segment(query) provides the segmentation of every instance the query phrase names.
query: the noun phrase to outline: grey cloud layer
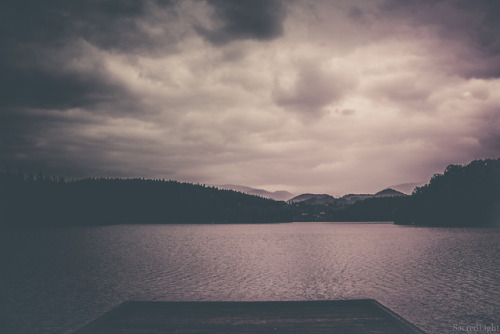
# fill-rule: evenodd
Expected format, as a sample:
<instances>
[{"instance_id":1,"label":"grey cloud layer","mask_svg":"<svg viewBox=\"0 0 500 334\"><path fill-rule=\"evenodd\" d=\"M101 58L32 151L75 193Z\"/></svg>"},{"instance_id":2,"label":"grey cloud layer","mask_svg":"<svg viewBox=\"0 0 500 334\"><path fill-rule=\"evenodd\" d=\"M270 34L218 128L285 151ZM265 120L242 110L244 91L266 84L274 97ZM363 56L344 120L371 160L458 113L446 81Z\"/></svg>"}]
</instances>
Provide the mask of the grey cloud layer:
<instances>
[{"instance_id":1,"label":"grey cloud layer","mask_svg":"<svg viewBox=\"0 0 500 334\"><path fill-rule=\"evenodd\" d=\"M317 64L313 62L307 62L299 66L298 74L296 79L290 88L283 88L278 82L274 90L274 98L277 104L285 109L299 112L303 114L307 117L314 117L324 112L323 108L331 103L339 101L347 91L353 88L355 81L353 73L346 73L340 70L332 71L321 67Z\"/></svg>"},{"instance_id":2,"label":"grey cloud layer","mask_svg":"<svg viewBox=\"0 0 500 334\"><path fill-rule=\"evenodd\" d=\"M28 170L42 170L49 174L164 177L206 183L235 183L286 190L327 192L372 191L382 186L423 180L447 165L482 157L500 155L500 44L500 4L496 1L396 1L263 1L196 0L92 1L47 1L10 1L2 5L0 69L0 163Z\"/></svg>"},{"instance_id":3,"label":"grey cloud layer","mask_svg":"<svg viewBox=\"0 0 500 334\"><path fill-rule=\"evenodd\" d=\"M214 44L224 44L234 40L245 39L270 40L280 36L283 32L282 23L285 17L285 10L281 0L241 0L237 1L225 0L207 0L213 6L215 19L217 27L213 29L197 26L197 31Z\"/></svg>"},{"instance_id":4,"label":"grey cloud layer","mask_svg":"<svg viewBox=\"0 0 500 334\"><path fill-rule=\"evenodd\" d=\"M500 40L499 36L500 26L500 2L493 0L480 0L476 1L460 0L453 1L433 0L414 1L398 0L387 0L381 6L382 12L386 15L392 15L401 17L416 26L425 26L436 29L440 37L444 40L453 40L462 45L468 45L471 49L457 48L457 52L461 52L460 58L465 58L462 67L455 67L451 70L467 77L490 78L500 76ZM473 62L468 64L464 62Z\"/></svg>"}]
</instances>

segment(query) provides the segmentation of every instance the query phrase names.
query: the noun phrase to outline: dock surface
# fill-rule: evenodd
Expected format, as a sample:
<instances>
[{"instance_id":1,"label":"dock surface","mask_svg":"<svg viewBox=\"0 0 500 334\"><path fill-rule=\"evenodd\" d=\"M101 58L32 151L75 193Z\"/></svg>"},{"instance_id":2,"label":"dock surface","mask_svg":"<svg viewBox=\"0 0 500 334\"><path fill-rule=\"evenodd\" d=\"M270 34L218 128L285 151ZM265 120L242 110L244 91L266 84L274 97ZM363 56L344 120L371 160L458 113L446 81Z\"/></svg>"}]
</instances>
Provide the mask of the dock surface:
<instances>
[{"instance_id":1,"label":"dock surface","mask_svg":"<svg viewBox=\"0 0 500 334\"><path fill-rule=\"evenodd\" d=\"M421 330L373 299L354 300L305 301L235 302L125 302L75 333L76 334L106 334L198 333L326 333L351 334L367 333L388 334L425 333Z\"/></svg>"}]
</instances>

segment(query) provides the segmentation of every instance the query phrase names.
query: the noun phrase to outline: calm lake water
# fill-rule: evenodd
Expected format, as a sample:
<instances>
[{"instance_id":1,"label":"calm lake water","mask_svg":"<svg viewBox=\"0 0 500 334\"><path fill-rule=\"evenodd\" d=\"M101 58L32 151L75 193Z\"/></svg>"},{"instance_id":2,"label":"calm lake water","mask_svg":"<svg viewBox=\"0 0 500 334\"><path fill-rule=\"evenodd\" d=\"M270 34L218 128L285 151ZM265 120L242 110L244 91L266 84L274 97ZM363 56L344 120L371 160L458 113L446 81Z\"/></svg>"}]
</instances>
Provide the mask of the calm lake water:
<instances>
[{"instance_id":1,"label":"calm lake water","mask_svg":"<svg viewBox=\"0 0 500 334\"><path fill-rule=\"evenodd\" d=\"M70 333L126 300L183 301L224 301L297 300L349 299L370 298L376 299L429 333L457 333L458 326L485 325L499 326L500 304L500 229L425 228L396 226L388 224L295 223L291 224L253 225L126 225L94 227L1 230L0 275L0 333Z\"/></svg>"}]
</instances>

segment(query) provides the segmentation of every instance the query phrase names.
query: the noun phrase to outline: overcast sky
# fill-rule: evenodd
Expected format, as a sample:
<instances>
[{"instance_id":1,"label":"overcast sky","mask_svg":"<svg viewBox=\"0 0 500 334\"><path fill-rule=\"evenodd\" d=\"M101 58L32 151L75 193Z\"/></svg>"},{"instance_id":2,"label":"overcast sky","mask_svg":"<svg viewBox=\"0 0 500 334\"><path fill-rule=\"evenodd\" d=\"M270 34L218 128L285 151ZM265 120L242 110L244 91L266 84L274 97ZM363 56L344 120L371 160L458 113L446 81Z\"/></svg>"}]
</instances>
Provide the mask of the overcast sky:
<instances>
[{"instance_id":1,"label":"overcast sky","mask_svg":"<svg viewBox=\"0 0 500 334\"><path fill-rule=\"evenodd\" d=\"M119 1L7 0L0 5L0 168L6 165L29 172L69 176L155 177L207 184L237 184L267 189L334 194L375 192L394 184L425 181L451 163L466 163L474 159L500 157L500 0L331 0L327 1L215 0L200 1L136 0Z\"/></svg>"}]
</instances>

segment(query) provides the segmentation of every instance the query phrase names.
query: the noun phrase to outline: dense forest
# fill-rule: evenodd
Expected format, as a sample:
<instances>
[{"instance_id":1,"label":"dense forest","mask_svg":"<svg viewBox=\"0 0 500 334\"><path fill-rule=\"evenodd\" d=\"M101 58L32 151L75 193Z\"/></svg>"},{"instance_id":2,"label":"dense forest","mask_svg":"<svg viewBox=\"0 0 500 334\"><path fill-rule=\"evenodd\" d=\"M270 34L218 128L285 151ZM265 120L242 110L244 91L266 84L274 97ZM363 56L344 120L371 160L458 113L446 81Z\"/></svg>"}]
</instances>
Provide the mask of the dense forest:
<instances>
[{"instance_id":1,"label":"dense forest","mask_svg":"<svg viewBox=\"0 0 500 334\"><path fill-rule=\"evenodd\" d=\"M486 160L476 160L465 166L457 165L451 165L447 167L443 174L437 174L433 176L429 183L422 187L416 188L413 194L403 201L395 214L395 223L436 226L500 226L500 159L488 159Z\"/></svg>"},{"instance_id":2,"label":"dense forest","mask_svg":"<svg viewBox=\"0 0 500 334\"><path fill-rule=\"evenodd\" d=\"M66 181L62 178L48 178L40 174L36 176L6 171L0 173L0 222L4 225L18 226L75 225L92 225L138 223L255 223L309 221L392 221L397 207L402 198L375 198L357 202L351 205L300 203L286 203L233 191L174 181L139 179L123 179L89 178L78 180Z\"/></svg>"},{"instance_id":3,"label":"dense forest","mask_svg":"<svg viewBox=\"0 0 500 334\"><path fill-rule=\"evenodd\" d=\"M474 161L464 166L450 164L442 174L435 174L427 185L417 188L411 196L402 196L370 198L350 203L337 199L324 203L294 202L286 203L234 191L174 181L135 179L90 178L67 181L61 178L48 178L41 175L35 176L9 171L0 172L0 225L9 226L84 225L162 223L258 223L308 221L394 221L398 224L441 226L500 226L500 159Z\"/></svg>"},{"instance_id":4,"label":"dense forest","mask_svg":"<svg viewBox=\"0 0 500 334\"><path fill-rule=\"evenodd\" d=\"M290 221L292 217L288 211L285 203L233 191L174 181L138 179L121 179L91 178L69 181L59 178L51 178L26 176L19 173L4 172L0 174L0 220L5 225L89 225L133 223L254 223Z\"/></svg>"}]
</instances>

